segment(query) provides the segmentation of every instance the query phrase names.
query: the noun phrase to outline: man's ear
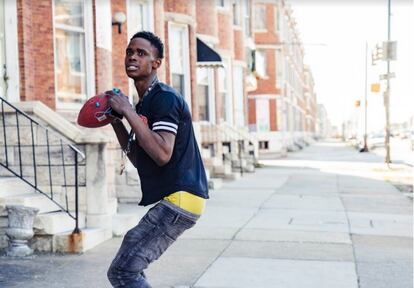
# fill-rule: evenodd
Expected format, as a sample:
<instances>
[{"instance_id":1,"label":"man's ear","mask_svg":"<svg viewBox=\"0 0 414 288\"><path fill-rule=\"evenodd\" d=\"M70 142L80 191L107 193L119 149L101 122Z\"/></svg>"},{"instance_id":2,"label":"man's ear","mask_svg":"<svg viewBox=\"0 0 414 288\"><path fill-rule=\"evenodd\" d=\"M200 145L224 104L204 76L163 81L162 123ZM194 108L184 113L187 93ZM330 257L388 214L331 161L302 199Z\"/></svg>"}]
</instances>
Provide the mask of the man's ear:
<instances>
[{"instance_id":1,"label":"man's ear","mask_svg":"<svg viewBox=\"0 0 414 288\"><path fill-rule=\"evenodd\" d=\"M162 62L162 59L158 58L156 58L156 59L152 61L152 65L153 69L157 69L161 66Z\"/></svg>"}]
</instances>

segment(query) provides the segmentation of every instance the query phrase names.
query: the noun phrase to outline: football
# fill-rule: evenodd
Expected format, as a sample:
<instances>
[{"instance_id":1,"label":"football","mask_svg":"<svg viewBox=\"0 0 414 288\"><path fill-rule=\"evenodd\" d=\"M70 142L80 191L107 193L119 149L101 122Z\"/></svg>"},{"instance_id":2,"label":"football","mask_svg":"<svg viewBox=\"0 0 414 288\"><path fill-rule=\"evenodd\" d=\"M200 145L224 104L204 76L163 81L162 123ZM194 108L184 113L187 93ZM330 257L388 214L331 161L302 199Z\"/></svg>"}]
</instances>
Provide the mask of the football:
<instances>
[{"instance_id":1,"label":"football","mask_svg":"<svg viewBox=\"0 0 414 288\"><path fill-rule=\"evenodd\" d=\"M111 115L111 109L108 105L108 96L102 93L94 96L87 100L82 107L78 115L77 122L80 126L91 128L95 128L104 126L110 123L113 119Z\"/></svg>"}]
</instances>

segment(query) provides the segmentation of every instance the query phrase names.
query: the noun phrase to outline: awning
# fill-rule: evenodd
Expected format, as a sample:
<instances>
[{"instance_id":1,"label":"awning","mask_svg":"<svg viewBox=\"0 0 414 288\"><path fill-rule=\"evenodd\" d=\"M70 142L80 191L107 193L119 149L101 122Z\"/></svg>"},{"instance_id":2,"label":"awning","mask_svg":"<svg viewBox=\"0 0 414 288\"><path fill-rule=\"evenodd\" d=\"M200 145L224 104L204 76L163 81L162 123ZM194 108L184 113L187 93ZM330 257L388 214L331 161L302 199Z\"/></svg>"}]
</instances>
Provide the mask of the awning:
<instances>
[{"instance_id":1,"label":"awning","mask_svg":"<svg viewBox=\"0 0 414 288\"><path fill-rule=\"evenodd\" d=\"M206 44L198 38L197 39L197 66L206 67L204 66L211 67L223 67L222 60L219 54Z\"/></svg>"}]
</instances>

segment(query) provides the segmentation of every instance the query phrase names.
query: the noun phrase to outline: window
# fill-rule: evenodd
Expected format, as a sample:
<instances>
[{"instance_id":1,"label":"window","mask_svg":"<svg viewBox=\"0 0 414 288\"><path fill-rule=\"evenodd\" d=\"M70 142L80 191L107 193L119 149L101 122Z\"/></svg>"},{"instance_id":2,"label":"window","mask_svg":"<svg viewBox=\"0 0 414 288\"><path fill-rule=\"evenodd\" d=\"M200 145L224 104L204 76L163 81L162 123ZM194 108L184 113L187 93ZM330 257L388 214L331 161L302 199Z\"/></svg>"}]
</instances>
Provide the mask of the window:
<instances>
[{"instance_id":1,"label":"window","mask_svg":"<svg viewBox=\"0 0 414 288\"><path fill-rule=\"evenodd\" d=\"M225 0L216 0L216 5L219 7L225 7Z\"/></svg>"},{"instance_id":2,"label":"window","mask_svg":"<svg viewBox=\"0 0 414 288\"><path fill-rule=\"evenodd\" d=\"M267 99L256 99L256 111L257 127L257 131L260 132L267 132L270 130L269 119L270 119L269 114L269 100Z\"/></svg>"},{"instance_id":3,"label":"window","mask_svg":"<svg viewBox=\"0 0 414 288\"><path fill-rule=\"evenodd\" d=\"M191 108L191 101L189 77L189 65L188 30L188 26L172 23L170 23L168 32L169 38L169 45L170 65L170 76L171 86L179 92L187 101Z\"/></svg>"},{"instance_id":4,"label":"window","mask_svg":"<svg viewBox=\"0 0 414 288\"><path fill-rule=\"evenodd\" d=\"M264 150L268 150L269 148L269 141L259 141L259 149Z\"/></svg>"},{"instance_id":5,"label":"window","mask_svg":"<svg viewBox=\"0 0 414 288\"><path fill-rule=\"evenodd\" d=\"M210 121L210 113L209 96L210 92L209 85L209 81L208 68L197 68L197 94L199 106L199 120L202 121ZM210 108L214 109L214 106Z\"/></svg>"},{"instance_id":6,"label":"window","mask_svg":"<svg viewBox=\"0 0 414 288\"><path fill-rule=\"evenodd\" d=\"M255 4L254 13L254 29L259 30L266 30L266 6L263 4Z\"/></svg>"},{"instance_id":7,"label":"window","mask_svg":"<svg viewBox=\"0 0 414 288\"><path fill-rule=\"evenodd\" d=\"M275 20L274 18L275 26L275 31L278 32L280 31L280 21L281 23L280 15L281 17L280 9L279 7L275 7Z\"/></svg>"},{"instance_id":8,"label":"window","mask_svg":"<svg viewBox=\"0 0 414 288\"><path fill-rule=\"evenodd\" d=\"M251 28L250 11L250 0L244 0L243 2L244 12L243 10L244 16L244 30L246 38L251 36Z\"/></svg>"},{"instance_id":9,"label":"window","mask_svg":"<svg viewBox=\"0 0 414 288\"><path fill-rule=\"evenodd\" d=\"M241 26L241 15L240 6L239 2L235 2L232 4L233 16L233 25L239 26L240 24Z\"/></svg>"},{"instance_id":10,"label":"window","mask_svg":"<svg viewBox=\"0 0 414 288\"><path fill-rule=\"evenodd\" d=\"M267 76L266 69L267 69L266 64L266 51L264 50L256 50L255 55L255 67L256 71L259 75L259 76L263 77Z\"/></svg>"},{"instance_id":11,"label":"window","mask_svg":"<svg viewBox=\"0 0 414 288\"><path fill-rule=\"evenodd\" d=\"M282 87L283 79L283 69L284 65L283 64L283 60L282 53L280 49L278 49L275 51L276 71L276 86L277 88L281 88Z\"/></svg>"},{"instance_id":12,"label":"window","mask_svg":"<svg viewBox=\"0 0 414 288\"><path fill-rule=\"evenodd\" d=\"M87 98L87 80L85 36L85 8L86 4L81 0L54 0L54 7L55 48L54 46L55 66L56 90L58 104L82 104Z\"/></svg>"},{"instance_id":13,"label":"window","mask_svg":"<svg viewBox=\"0 0 414 288\"><path fill-rule=\"evenodd\" d=\"M244 79L243 74L243 68L244 67L235 65L234 67L233 65L233 86L235 114L234 116L235 118L235 123L237 127L244 127L245 125L245 116L244 109L245 103L244 90L244 86L239 83L243 83Z\"/></svg>"},{"instance_id":14,"label":"window","mask_svg":"<svg viewBox=\"0 0 414 288\"><path fill-rule=\"evenodd\" d=\"M219 91L219 95L221 102L221 120L227 121L228 117L226 107L227 100L228 96L227 81L227 74L226 67L222 67L218 69L218 73Z\"/></svg>"}]
</instances>

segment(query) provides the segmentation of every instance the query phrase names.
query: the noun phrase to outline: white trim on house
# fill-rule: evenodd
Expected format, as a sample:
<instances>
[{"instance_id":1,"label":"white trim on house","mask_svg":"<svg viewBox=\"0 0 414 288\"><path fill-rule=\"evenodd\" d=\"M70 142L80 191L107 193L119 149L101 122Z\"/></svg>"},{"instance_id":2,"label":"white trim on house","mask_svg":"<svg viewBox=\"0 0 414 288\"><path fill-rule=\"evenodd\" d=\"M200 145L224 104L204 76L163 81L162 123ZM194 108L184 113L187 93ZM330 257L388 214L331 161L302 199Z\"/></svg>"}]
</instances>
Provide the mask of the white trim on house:
<instances>
[{"instance_id":1,"label":"white trim on house","mask_svg":"<svg viewBox=\"0 0 414 288\"><path fill-rule=\"evenodd\" d=\"M93 0L84 0L84 29L85 51L85 64L86 84L85 91L87 98L96 94L95 75L95 67L94 38L93 19L94 19L92 3ZM55 70L54 72L55 82L55 93L56 109L63 110L75 110L81 108L82 104L78 103L62 103L58 100L57 89L57 75ZM61 24L55 24L55 6L52 2L52 14L53 36L54 65L54 71L56 66L56 54L55 56L56 41L55 34L56 28L66 28L66 26ZM81 31L74 27L69 29L71 31Z\"/></svg>"},{"instance_id":2,"label":"white trim on house","mask_svg":"<svg viewBox=\"0 0 414 288\"><path fill-rule=\"evenodd\" d=\"M95 57L94 40L93 17L93 13L92 0L85 0L85 47L86 51L85 55L86 59L85 58L86 66L86 75L87 73L86 80L87 84L86 91L87 95L92 96L96 94L95 77Z\"/></svg>"},{"instance_id":3,"label":"white trim on house","mask_svg":"<svg viewBox=\"0 0 414 288\"><path fill-rule=\"evenodd\" d=\"M168 33L169 37L168 41L169 47L172 47L175 39L170 39L171 35L170 31L173 26L184 29L184 38L183 49L184 49L183 53L184 57L183 56L184 65L183 69L184 81L184 89L185 93L184 97L189 107L191 114L192 112L191 85L190 58L189 60L190 55L189 46L189 29L187 24L178 23L169 21L168 24ZM170 64L169 74L170 78L170 83L172 80L172 75L171 66Z\"/></svg>"},{"instance_id":4,"label":"white trim on house","mask_svg":"<svg viewBox=\"0 0 414 288\"><path fill-rule=\"evenodd\" d=\"M216 98L215 91L215 85L214 68L205 68L208 69L208 75L209 95L209 101L208 105L210 106L209 113L210 114L209 117L210 121L208 122L215 124L216 122L216 113L215 96Z\"/></svg>"},{"instance_id":5,"label":"white trim on house","mask_svg":"<svg viewBox=\"0 0 414 288\"><path fill-rule=\"evenodd\" d=\"M9 79L7 84L8 88L7 92L6 99L11 102L16 102L20 101L19 78L19 62L17 22L17 8L15 0L5 0L4 3L5 46L5 63L7 68L7 72Z\"/></svg>"},{"instance_id":6,"label":"white trim on house","mask_svg":"<svg viewBox=\"0 0 414 288\"><path fill-rule=\"evenodd\" d=\"M264 99L262 98L271 99L275 99L279 97L281 95L277 94L255 94L253 95L249 94L248 97L248 99Z\"/></svg>"}]
</instances>

